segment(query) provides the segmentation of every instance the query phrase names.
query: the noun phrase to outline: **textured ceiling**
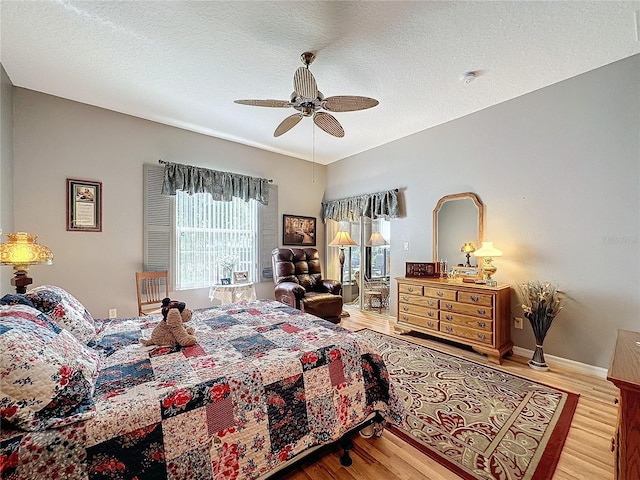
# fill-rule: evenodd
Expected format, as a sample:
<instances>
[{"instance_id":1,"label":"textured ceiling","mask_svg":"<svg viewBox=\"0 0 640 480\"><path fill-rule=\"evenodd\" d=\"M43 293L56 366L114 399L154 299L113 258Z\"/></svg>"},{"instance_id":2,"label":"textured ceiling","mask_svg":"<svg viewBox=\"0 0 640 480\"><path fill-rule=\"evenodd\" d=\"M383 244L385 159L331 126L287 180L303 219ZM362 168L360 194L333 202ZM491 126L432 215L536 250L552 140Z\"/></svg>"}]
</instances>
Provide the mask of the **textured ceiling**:
<instances>
[{"instance_id":1,"label":"textured ceiling","mask_svg":"<svg viewBox=\"0 0 640 480\"><path fill-rule=\"evenodd\" d=\"M14 85L304 159L326 164L480 110L640 52L636 22L640 1L558 1L456 2L414 1L410 2L318 1L279 2L203 1L1 1L1 61ZM346 131L345 138L333 138L315 127L308 117L281 137L273 138L275 127L295 110L234 105L233 99L290 99L294 69L301 67L300 53L313 51L318 56L310 68L325 96L356 95L373 97L381 102L376 108L358 112L334 113ZM465 71L478 71L476 81L465 85L459 78Z\"/></svg>"}]
</instances>

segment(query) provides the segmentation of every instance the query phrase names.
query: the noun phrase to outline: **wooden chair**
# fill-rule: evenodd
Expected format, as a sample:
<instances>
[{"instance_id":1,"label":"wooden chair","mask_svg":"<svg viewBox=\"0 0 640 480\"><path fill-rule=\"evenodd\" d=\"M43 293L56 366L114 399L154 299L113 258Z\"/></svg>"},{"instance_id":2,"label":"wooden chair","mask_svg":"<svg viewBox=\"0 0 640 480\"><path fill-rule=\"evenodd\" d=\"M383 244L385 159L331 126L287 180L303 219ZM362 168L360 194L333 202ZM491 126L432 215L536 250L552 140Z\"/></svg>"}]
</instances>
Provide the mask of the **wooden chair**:
<instances>
[{"instance_id":1,"label":"wooden chair","mask_svg":"<svg viewBox=\"0 0 640 480\"><path fill-rule=\"evenodd\" d=\"M136 272L137 299L138 301L138 315L148 315L161 312L162 302L163 298L169 297L169 292L168 271L149 272Z\"/></svg>"}]
</instances>

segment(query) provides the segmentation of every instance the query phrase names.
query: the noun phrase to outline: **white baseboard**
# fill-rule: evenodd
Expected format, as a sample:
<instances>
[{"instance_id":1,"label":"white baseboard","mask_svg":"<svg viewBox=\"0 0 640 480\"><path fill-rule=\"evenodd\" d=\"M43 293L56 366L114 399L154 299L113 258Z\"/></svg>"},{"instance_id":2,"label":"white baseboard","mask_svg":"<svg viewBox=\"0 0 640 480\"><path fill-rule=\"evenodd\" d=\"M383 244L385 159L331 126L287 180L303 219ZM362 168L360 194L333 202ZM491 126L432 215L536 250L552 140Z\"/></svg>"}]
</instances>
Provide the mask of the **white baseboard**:
<instances>
[{"instance_id":1,"label":"white baseboard","mask_svg":"<svg viewBox=\"0 0 640 480\"><path fill-rule=\"evenodd\" d=\"M607 374L607 369L604 368L586 364L579 362L551 355L545 354L545 359L547 363L552 364L576 371L577 373L591 375L603 378L606 378ZM531 358L533 355L533 351L515 346L513 348L514 354L525 357Z\"/></svg>"}]
</instances>

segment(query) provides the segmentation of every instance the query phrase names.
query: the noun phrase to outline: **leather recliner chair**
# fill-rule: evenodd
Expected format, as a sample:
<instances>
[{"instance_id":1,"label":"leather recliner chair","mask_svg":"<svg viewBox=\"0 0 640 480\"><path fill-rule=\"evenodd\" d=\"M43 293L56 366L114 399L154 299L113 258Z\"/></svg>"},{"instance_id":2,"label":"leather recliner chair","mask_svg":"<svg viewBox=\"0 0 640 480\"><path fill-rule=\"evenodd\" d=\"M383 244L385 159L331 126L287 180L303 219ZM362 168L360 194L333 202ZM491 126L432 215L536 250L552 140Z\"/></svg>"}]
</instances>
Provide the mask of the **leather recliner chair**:
<instances>
[{"instance_id":1,"label":"leather recliner chair","mask_svg":"<svg viewBox=\"0 0 640 480\"><path fill-rule=\"evenodd\" d=\"M292 307L335 323L339 323L343 304L341 282L334 280L322 279L320 260L318 251L314 248L277 248L272 251L272 259L275 299Z\"/></svg>"}]
</instances>

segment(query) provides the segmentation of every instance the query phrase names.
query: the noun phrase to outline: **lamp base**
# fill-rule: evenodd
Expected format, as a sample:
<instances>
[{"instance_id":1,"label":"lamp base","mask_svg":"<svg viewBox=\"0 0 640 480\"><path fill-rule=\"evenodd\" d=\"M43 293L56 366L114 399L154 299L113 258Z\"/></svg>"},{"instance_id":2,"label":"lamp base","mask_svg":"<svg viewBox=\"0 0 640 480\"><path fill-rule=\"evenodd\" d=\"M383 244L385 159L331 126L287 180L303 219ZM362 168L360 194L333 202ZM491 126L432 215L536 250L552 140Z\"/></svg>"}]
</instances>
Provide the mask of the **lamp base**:
<instances>
[{"instance_id":1,"label":"lamp base","mask_svg":"<svg viewBox=\"0 0 640 480\"><path fill-rule=\"evenodd\" d=\"M16 287L16 294L25 294L27 290L26 286L33 283L33 279L27 276L26 270L19 270L15 272L15 276L11 280L11 284Z\"/></svg>"}]
</instances>

